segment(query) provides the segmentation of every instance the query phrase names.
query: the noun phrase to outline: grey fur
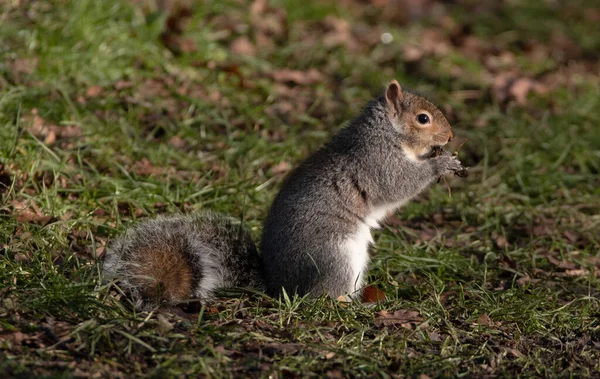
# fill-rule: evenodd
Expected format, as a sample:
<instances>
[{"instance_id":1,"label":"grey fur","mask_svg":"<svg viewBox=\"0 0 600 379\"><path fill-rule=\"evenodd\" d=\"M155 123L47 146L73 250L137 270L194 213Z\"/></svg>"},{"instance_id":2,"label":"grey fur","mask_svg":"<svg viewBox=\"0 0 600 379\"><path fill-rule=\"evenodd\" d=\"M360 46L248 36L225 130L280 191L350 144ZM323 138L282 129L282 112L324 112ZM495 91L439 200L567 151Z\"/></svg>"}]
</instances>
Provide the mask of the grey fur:
<instances>
[{"instance_id":1,"label":"grey fur","mask_svg":"<svg viewBox=\"0 0 600 379\"><path fill-rule=\"evenodd\" d=\"M283 287L288 294L292 293L318 295L327 294L335 298L346 294L356 280L349 267L352 256L339 245L354 234L375 208L407 201L422 191L437 178L460 167L460 162L446 153L430 159L415 161L407 158L400 144L410 143L407 135L390 121L385 97L380 97L371 103L362 114L332 138L330 142L311 156L291 173L274 201L264 226L262 242L262 253L267 291L276 297Z\"/></svg>"},{"instance_id":2,"label":"grey fur","mask_svg":"<svg viewBox=\"0 0 600 379\"><path fill-rule=\"evenodd\" d=\"M189 215L160 216L154 219L144 220L128 230L125 234L111 243L105 255L103 268L104 280L117 279L121 288L133 296L136 308L148 310L157 306L154 299L149 299L144 296L144 288L139 288L131 276L140 259L139 254L148 248L167 245L172 246L172 250L184 255L192 269L193 281L193 297L205 300L211 299L215 290L220 288L237 287L256 288L262 290L264 286L262 279L263 275L258 254L249 232L245 230L234 220L210 213L201 213ZM166 271L172 267L164 267Z\"/></svg>"}]
</instances>

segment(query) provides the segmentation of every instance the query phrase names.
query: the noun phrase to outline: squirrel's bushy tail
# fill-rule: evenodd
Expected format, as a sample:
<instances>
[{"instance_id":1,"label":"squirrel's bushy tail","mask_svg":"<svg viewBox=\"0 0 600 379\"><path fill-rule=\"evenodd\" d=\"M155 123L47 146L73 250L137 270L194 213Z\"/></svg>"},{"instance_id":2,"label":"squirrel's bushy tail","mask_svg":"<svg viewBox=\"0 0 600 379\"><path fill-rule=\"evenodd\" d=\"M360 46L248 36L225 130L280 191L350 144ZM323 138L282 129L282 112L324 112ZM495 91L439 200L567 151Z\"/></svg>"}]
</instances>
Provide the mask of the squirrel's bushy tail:
<instances>
[{"instance_id":1,"label":"squirrel's bushy tail","mask_svg":"<svg viewBox=\"0 0 600 379\"><path fill-rule=\"evenodd\" d=\"M136 309L149 310L163 303L174 304L194 298L208 301L217 289L231 287L240 287L263 288L262 269L258 253L249 233L231 219L210 213L202 213L193 215L177 215L146 220L127 230L125 234L112 242L105 254L103 268L104 280L117 280L121 289L133 296Z\"/></svg>"}]
</instances>

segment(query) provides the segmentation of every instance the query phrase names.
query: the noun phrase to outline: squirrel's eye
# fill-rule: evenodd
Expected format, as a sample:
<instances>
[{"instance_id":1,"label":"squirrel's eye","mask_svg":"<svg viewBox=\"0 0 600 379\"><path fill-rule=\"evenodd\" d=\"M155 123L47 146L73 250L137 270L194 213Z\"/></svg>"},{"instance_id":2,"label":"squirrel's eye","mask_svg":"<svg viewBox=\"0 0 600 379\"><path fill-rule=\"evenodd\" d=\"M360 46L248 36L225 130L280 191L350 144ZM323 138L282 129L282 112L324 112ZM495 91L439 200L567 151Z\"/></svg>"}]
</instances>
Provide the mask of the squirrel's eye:
<instances>
[{"instance_id":1,"label":"squirrel's eye","mask_svg":"<svg viewBox=\"0 0 600 379\"><path fill-rule=\"evenodd\" d=\"M426 124L430 122L430 119L428 115L423 113L417 115L417 119L420 124Z\"/></svg>"}]
</instances>

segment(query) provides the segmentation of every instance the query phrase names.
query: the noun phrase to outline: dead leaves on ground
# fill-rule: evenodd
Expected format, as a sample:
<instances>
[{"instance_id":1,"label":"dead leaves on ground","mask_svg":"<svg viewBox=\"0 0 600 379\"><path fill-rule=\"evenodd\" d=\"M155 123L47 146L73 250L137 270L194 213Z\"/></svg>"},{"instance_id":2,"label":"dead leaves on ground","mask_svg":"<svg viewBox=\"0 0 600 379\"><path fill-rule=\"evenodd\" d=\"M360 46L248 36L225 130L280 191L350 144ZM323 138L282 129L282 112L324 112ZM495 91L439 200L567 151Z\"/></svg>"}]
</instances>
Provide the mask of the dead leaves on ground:
<instances>
[{"instance_id":1,"label":"dead leaves on ground","mask_svg":"<svg viewBox=\"0 0 600 379\"><path fill-rule=\"evenodd\" d=\"M44 214L36 204L35 202L29 202L23 201L13 200L9 203L13 213L17 222L26 222L36 223L44 226L58 219L50 215Z\"/></svg>"},{"instance_id":2,"label":"dead leaves on ground","mask_svg":"<svg viewBox=\"0 0 600 379\"><path fill-rule=\"evenodd\" d=\"M80 126L74 125L57 125L44 119L39 113L37 109L34 107L29 115L24 116L24 122L29 123L28 130L35 136L41 140L47 145L52 145L59 142L59 146L63 149L73 148L76 142L83 134Z\"/></svg>"},{"instance_id":3,"label":"dead leaves on ground","mask_svg":"<svg viewBox=\"0 0 600 379\"><path fill-rule=\"evenodd\" d=\"M254 30L256 43L259 49L271 49L277 45L287 41L288 37L288 30L287 15L286 11L282 8L271 7L268 0L254 0L250 6L250 19Z\"/></svg>"},{"instance_id":4,"label":"dead leaves on ground","mask_svg":"<svg viewBox=\"0 0 600 379\"><path fill-rule=\"evenodd\" d=\"M321 82L324 78L322 74L318 70L314 69L310 69L306 71L295 70L287 69L278 69L273 71L272 71L271 75L275 81L283 83L292 83L296 85L309 85Z\"/></svg>"},{"instance_id":5,"label":"dead leaves on ground","mask_svg":"<svg viewBox=\"0 0 600 379\"><path fill-rule=\"evenodd\" d=\"M438 26L433 26L414 34L413 42L403 45L403 59L411 70L432 77L438 77L441 71L457 79L469 81L474 85L488 90L494 99L503 106L513 101L520 106L526 107L530 93L545 96L557 87L569 85L578 77L593 75L600 69L598 62L590 63L574 41L559 31L553 31L550 37L551 43L531 39L523 41L521 46L513 46L502 41L495 41L493 37L486 41L472 33L469 27L461 27L449 14L439 18ZM462 55L479 63L482 70L478 72L466 71L465 66L447 58L452 55ZM530 65L548 66L545 70L529 71L523 67L519 59L523 54ZM425 62L427 58L439 59L440 64L433 69ZM476 98L480 99L484 97L481 92ZM518 58L514 50L520 49Z\"/></svg>"},{"instance_id":6,"label":"dead leaves on ground","mask_svg":"<svg viewBox=\"0 0 600 379\"><path fill-rule=\"evenodd\" d=\"M375 313L375 318L374 322L375 326L379 328L392 326L404 328L410 330L420 326L422 326L424 320L418 311L402 309L390 313L386 310L379 311Z\"/></svg>"}]
</instances>

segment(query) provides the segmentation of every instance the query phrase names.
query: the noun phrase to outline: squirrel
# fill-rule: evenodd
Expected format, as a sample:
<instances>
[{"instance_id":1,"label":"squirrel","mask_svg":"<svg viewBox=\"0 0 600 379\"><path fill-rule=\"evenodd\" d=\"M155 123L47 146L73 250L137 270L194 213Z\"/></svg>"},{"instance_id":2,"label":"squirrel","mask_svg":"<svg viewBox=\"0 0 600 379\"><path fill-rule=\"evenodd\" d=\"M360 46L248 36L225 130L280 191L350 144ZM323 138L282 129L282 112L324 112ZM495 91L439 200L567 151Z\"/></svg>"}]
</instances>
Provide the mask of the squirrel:
<instances>
[{"instance_id":1,"label":"squirrel","mask_svg":"<svg viewBox=\"0 0 600 379\"><path fill-rule=\"evenodd\" d=\"M384 94L372 100L358 116L289 174L272 204L263 228L260 255L247 229L232 219L210 213L160 217L140 222L108 246L103 263L104 280L117 280L124 291L130 293L137 309L150 310L164 303L175 304L192 299L210 301L217 290L230 287L254 288L276 297L284 290L288 294L352 298L361 294L369 261L368 247L373 243L371 229L378 228L387 215L409 201L446 173L463 176L466 170L457 158L441 148L455 137L448 121L439 109L425 98L402 89L395 79L386 86Z\"/></svg>"}]
</instances>

